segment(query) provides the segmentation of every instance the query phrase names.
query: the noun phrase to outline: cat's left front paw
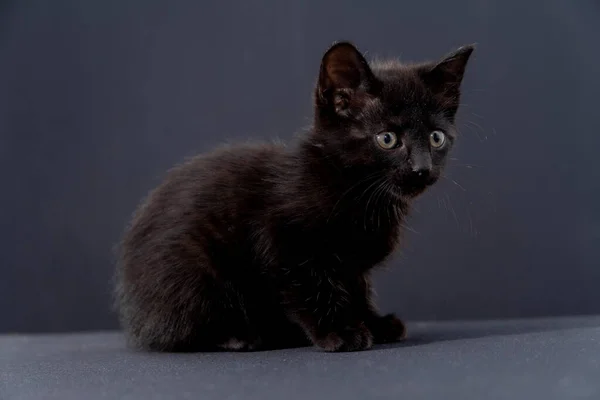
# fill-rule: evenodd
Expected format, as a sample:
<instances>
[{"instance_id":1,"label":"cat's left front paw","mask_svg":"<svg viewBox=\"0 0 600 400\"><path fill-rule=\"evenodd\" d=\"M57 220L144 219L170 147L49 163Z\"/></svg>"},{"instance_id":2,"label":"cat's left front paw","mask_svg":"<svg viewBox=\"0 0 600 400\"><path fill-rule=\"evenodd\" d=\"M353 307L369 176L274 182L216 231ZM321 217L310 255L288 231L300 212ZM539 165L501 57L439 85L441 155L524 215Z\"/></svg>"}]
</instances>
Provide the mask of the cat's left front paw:
<instances>
[{"instance_id":1,"label":"cat's left front paw","mask_svg":"<svg viewBox=\"0 0 600 400\"><path fill-rule=\"evenodd\" d=\"M341 330L329 333L315 339L314 342L318 347L328 352L346 352L366 350L371 348L373 343L373 336L372 334L364 323L361 323L356 326L349 326Z\"/></svg>"},{"instance_id":2,"label":"cat's left front paw","mask_svg":"<svg viewBox=\"0 0 600 400\"><path fill-rule=\"evenodd\" d=\"M373 334L375 343L381 344L401 341L407 338L407 330L405 324L393 314L387 314L372 321L370 328Z\"/></svg>"}]
</instances>

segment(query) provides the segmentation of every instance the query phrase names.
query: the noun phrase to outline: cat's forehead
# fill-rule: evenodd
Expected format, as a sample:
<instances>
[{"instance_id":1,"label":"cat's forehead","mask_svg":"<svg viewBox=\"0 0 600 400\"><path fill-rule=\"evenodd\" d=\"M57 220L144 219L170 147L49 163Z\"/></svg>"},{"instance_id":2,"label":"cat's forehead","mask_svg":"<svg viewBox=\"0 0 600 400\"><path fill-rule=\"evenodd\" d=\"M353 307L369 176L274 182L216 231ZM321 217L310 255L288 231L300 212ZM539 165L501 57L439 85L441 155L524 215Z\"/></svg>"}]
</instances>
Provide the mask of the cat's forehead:
<instances>
[{"instance_id":1,"label":"cat's forehead","mask_svg":"<svg viewBox=\"0 0 600 400\"><path fill-rule=\"evenodd\" d=\"M376 77L383 85L377 97L366 103L359 119L376 123L384 122L390 124L402 126L413 126L440 125L438 121L443 118L437 103L419 76L417 68L401 64L395 61L381 63L372 66L372 70Z\"/></svg>"},{"instance_id":2,"label":"cat's forehead","mask_svg":"<svg viewBox=\"0 0 600 400\"><path fill-rule=\"evenodd\" d=\"M396 61L389 61L373 65L373 71L378 80L383 84L382 89L378 97L378 107L387 114L420 117L425 114L437 112L437 109L435 100L419 76L417 67L404 65Z\"/></svg>"},{"instance_id":3,"label":"cat's forehead","mask_svg":"<svg viewBox=\"0 0 600 400\"><path fill-rule=\"evenodd\" d=\"M431 99L431 95L415 70L411 68L397 69L387 70L382 73L377 74L378 79L383 83L383 89L381 94L382 100L394 103L419 104L428 103Z\"/></svg>"}]
</instances>

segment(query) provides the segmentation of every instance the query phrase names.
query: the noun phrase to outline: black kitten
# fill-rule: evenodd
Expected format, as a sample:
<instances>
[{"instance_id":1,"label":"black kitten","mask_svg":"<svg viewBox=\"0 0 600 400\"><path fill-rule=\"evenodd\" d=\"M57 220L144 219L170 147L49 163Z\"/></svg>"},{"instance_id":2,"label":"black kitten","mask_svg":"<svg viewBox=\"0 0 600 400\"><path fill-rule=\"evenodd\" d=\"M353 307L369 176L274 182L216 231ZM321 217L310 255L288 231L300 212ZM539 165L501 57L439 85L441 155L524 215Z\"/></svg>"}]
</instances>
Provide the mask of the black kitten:
<instances>
[{"instance_id":1,"label":"black kitten","mask_svg":"<svg viewBox=\"0 0 600 400\"><path fill-rule=\"evenodd\" d=\"M460 86L472 46L463 47L438 62L406 65L394 61L369 65L354 45L344 42L333 45L322 58L315 98L314 126L294 147L272 144L227 147L195 158L173 169L138 209L122 243L117 272L117 297L121 320L131 344L144 349L164 351L195 351L217 349L248 350L313 344L327 351L367 350L372 344L402 340L406 334L404 324L392 314L381 316L371 301L370 275L373 268L383 262L396 247L411 200L437 181L455 139L454 117L459 106Z\"/></svg>"}]
</instances>

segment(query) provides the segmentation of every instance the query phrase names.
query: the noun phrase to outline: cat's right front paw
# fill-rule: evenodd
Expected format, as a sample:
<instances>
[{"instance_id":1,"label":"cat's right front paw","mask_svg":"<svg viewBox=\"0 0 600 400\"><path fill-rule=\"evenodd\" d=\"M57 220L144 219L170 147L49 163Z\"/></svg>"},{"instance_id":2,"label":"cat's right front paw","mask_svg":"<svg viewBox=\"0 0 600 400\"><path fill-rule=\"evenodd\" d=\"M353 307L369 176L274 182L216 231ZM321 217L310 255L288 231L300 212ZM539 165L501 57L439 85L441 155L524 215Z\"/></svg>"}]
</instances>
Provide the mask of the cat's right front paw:
<instances>
[{"instance_id":1,"label":"cat's right front paw","mask_svg":"<svg viewBox=\"0 0 600 400\"><path fill-rule=\"evenodd\" d=\"M347 327L341 330L335 332L331 332L314 340L314 344L318 347L328 352L344 352L366 350L372 347L373 343L373 336L372 334L365 324L362 323L355 327Z\"/></svg>"}]
</instances>

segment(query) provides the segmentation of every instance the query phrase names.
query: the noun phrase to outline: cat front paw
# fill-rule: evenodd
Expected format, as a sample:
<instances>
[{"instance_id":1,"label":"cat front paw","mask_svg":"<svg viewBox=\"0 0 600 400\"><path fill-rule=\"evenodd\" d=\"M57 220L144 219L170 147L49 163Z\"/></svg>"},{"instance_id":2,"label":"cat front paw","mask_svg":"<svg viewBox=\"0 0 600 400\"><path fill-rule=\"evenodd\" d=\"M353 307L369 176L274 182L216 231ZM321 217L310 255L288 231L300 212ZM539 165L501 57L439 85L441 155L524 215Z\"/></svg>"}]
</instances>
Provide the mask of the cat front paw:
<instances>
[{"instance_id":1,"label":"cat front paw","mask_svg":"<svg viewBox=\"0 0 600 400\"><path fill-rule=\"evenodd\" d=\"M232 337L217 345L219 349L227 351L235 351L239 352L254 351L260 349L262 345L262 340L258 337L250 339L241 339L234 337Z\"/></svg>"},{"instance_id":2,"label":"cat front paw","mask_svg":"<svg viewBox=\"0 0 600 400\"><path fill-rule=\"evenodd\" d=\"M393 314L388 314L378 318L372 322L370 327L373 333L375 343L381 344L401 341L407 338L407 330L405 324Z\"/></svg>"},{"instance_id":3,"label":"cat front paw","mask_svg":"<svg viewBox=\"0 0 600 400\"><path fill-rule=\"evenodd\" d=\"M366 350L372 347L373 343L373 336L371 332L364 323L362 323L355 327L347 327L339 331L329 333L315 340L315 345L328 352L345 352Z\"/></svg>"}]
</instances>

